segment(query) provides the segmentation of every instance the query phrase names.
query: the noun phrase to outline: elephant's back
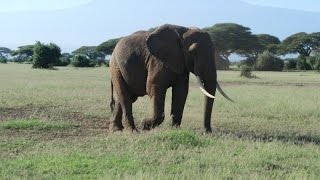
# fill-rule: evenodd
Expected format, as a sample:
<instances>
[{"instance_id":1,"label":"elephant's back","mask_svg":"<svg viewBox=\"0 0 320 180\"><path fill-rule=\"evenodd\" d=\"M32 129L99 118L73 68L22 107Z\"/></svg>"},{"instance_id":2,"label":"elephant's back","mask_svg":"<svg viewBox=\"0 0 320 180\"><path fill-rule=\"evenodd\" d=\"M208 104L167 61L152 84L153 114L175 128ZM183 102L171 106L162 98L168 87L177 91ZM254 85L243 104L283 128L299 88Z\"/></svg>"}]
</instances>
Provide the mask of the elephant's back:
<instances>
[{"instance_id":1,"label":"elephant's back","mask_svg":"<svg viewBox=\"0 0 320 180\"><path fill-rule=\"evenodd\" d=\"M115 47L114 56L122 75L128 86L128 89L136 95L138 96L142 96L146 94L146 88L147 70L145 62L145 51L146 43L145 41L149 33L143 31L139 31L129 36L122 38Z\"/></svg>"}]
</instances>

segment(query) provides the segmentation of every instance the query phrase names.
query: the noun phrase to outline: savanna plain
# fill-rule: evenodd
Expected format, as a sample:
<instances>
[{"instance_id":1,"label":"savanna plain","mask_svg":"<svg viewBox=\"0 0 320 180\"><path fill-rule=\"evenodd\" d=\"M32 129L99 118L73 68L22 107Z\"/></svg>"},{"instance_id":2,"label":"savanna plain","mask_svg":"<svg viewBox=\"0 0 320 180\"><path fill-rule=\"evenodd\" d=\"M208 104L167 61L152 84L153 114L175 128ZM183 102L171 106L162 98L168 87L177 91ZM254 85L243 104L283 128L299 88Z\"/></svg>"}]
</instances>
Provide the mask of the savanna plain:
<instances>
[{"instance_id":1,"label":"savanna plain","mask_svg":"<svg viewBox=\"0 0 320 180\"><path fill-rule=\"evenodd\" d=\"M203 130L203 95L199 90L192 74L190 80L189 93L184 112L181 129L172 129L169 116L171 101L171 89L167 90L166 105L166 118L161 126L151 131L136 133L132 133L128 130L112 133L108 131L108 121L111 115L109 106L110 98L110 76L108 67L91 68L58 67L58 70L49 70L33 69L27 64L10 64L0 64L0 179L320 179L320 73L315 71L301 72L253 72L257 77L248 79L239 76L240 71L218 71L218 81L227 94L234 99L235 103L228 102L217 92L212 118L213 134L205 134ZM142 119L151 115L151 103L148 97L142 97L134 104L133 109L136 124L139 126Z\"/></svg>"}]
</instances>

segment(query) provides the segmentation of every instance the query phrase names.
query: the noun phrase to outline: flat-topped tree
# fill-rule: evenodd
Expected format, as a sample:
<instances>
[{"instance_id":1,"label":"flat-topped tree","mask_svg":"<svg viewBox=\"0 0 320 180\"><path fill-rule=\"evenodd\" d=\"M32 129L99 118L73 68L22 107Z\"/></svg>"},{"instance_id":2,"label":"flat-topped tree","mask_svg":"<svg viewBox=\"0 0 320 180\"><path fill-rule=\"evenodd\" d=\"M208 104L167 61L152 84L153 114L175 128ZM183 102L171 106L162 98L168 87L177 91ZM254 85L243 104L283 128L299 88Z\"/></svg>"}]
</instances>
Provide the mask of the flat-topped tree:
<instances>
[{"instance_id":1,"label":"flat-topped tree","mask_svg":"<svg viewBox=\"0 0 320 180\"><path fill-rule=\"evenodd\" d=\"M111 55L116 45L119 41L122 38L116 38L114 39L109 39L109 40L104 42L97 46L97 51L99 51L105 53L107 55Z\"/></svg>"}]
</instances>

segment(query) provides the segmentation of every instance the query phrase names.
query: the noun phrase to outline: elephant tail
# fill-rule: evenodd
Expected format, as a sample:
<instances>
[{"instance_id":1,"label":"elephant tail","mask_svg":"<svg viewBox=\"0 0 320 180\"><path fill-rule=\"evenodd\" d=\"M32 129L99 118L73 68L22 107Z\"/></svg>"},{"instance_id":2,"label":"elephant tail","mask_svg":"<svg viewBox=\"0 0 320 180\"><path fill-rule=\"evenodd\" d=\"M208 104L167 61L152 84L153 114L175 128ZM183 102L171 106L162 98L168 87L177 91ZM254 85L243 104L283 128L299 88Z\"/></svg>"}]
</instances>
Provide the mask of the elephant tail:
<instances>
[{"instance_id":1,"label":"elephant tail","mask_svg":"<svg viewBox=\"0 0 320 180\"><path fill-rule=\"evenodd\" d=\"M114 110L115 104L115 102L113 94L113 85L112 81L110 81L111 83L111 100L110 104L111 112L115 111Z\"/></svg>"},{"instance_id":2,"label":"elephant tail","mask_svg":"<svg viewBox=\"0 0 320 180\"><path fill-rule=\"evenodd\" d=\"M235 102L229 97L228 96L222 89L218 83L217 81L216 85L218 86L216 86L219 92L228 100L232 102Z\"/></svg>"}]
</instances>

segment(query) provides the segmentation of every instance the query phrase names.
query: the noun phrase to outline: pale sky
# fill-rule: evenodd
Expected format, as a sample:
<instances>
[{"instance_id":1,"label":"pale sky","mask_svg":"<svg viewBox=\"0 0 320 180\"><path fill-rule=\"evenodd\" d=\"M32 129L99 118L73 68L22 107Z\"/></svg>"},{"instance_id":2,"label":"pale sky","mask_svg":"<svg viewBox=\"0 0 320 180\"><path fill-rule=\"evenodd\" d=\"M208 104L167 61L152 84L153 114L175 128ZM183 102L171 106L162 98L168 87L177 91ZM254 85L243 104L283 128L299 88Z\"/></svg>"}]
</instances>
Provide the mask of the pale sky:
<instances>
[{"instance_id":1,"label":"pale sky","mask_svg":"<svg viewBox=\"0 0 320 180\"><path fill-rule=\"evenodd\" d=\"M93 0L0 0L1 5L0 8L0 12L7 12L5 13L12 12L10 13L25 11L37 11L58 10L75 7L81 5L87 4L91 2Z\"/></svg>"},{"instance_id":2,"label":"pale sky","mask_svg":"<svg viewBox=\"0 0 320 180\"><path fill-rule=\"evenodd\" d=\"M307 11L314 12L320 12L320 0L243 0L241 1L246 2L254 5L267 6L272 7L285 8L290 9Z\"/></svg>"},{"instance_id":3,"label":"pale sky","mask_svg":"<svg viewBox=\"0 0 320 180\"><path fill-rule=\"evenodd\" d=\"M144 30L167 23L200 28L212 26L217 23L231 22L240 24L250 28L254 34L267 33L278 37L282 39L296 32L320 32L320 0L198 0L163 0L159 1L153 0L0 0L0 20L1 24L0 39L0 47L6 47L13 49L23 45L34 44L37 40L46 43L53 42L60 46L63 51L70 52L82 46L95 46L109 39L125 36L139 30Z\"/></svg>"},{"instance_id":4,"label":"pale sky","mask_svg":"<svg viewBox=\"0 0 320 180\"><path fill-rule=\"evenodd\" d=\"M88 4L94 0L0 0L1 5L0 8L0 12L11 12L32 11L39 10L43 11L48 10L56 10L70 8L81 5ZM240 0L250 4L262 6L267 6L274 7L291 9L307 11L316 12L320 12L320 0Z\"/></svg>"}]
</instances>

